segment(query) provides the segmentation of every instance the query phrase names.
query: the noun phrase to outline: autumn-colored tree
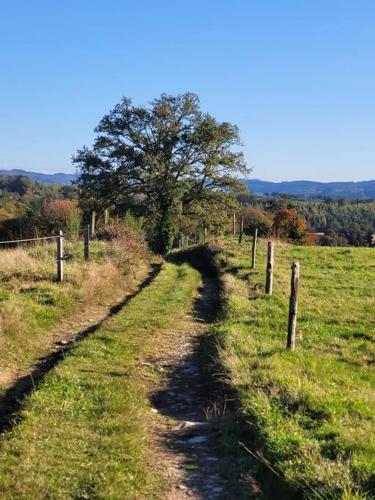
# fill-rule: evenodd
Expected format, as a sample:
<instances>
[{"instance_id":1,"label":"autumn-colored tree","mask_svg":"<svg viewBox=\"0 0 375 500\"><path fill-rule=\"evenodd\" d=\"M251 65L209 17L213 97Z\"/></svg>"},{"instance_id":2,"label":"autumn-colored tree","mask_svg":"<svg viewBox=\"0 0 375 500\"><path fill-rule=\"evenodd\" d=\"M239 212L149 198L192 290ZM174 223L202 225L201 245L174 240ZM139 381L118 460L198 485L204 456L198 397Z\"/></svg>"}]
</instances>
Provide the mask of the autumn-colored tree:
<instances>
[{"instance_id":1,"label":"autumn-colored tree","mask_svg":"<svg viewBox=\"0 0 375 500\"><path fill-rule=\"evenodd\" d=\"M297 210L293 208L281 208L275 215L273 225L273 232L276 237L283 239L288 239L297 241L301 241L305 238L307 230L307 225L306 221L303 217L299 216Z\"/></svg>"}]
</instances>

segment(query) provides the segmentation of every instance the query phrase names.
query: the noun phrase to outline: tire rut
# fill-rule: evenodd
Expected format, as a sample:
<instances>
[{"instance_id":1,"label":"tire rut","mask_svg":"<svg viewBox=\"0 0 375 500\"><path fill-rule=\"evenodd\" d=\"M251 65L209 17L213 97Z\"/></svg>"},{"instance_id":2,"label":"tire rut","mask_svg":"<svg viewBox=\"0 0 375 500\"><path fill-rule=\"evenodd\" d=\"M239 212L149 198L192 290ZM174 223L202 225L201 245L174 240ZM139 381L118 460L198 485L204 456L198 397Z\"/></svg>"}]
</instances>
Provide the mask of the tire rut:
<instances>
[{"instance_id":1,"label":"tire rut","mask_svg":"<svg viewBox=\"0 0 375 500\"><path fill-rule=\"evenodd\" d=\"M238 498L221 474L225 463L220 456L219 449L220 420L228 401L222 394L219 400L212 378L205 373L204 367L205 357L201 352L201 342L210 324L215 320L218 303L218 288L215 280L208 276L203 276L203 286L196 301L193 313L189 319L185 329L170 336L169 345L163 345L163 355L151 361L158 370L167 374L164 385L150 397L156 417L156 427L157 455L162 473L166 479L167 491L163 492L163 498L170 500L177 500L189 498L203 499L214 498Z\"/></svg>"}]
</instances>

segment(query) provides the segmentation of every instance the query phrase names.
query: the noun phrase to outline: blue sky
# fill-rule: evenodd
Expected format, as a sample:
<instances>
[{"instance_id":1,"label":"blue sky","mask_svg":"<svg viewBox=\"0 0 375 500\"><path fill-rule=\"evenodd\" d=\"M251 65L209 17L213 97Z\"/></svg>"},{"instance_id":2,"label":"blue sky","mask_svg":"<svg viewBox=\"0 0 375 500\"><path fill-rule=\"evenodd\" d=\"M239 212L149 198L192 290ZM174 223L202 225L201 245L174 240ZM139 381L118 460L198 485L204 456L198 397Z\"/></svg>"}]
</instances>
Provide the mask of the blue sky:
<instances>
[{"instance_id":1,"label":"blue sky","mask_svg":"<svg viewBox=\"0 0 375 500\"><path fill-rule=\"evenodd\" d=\"M202 108L222 120L227 120L239 125L248 164L253 167L252 177L273 180L312 179L318 181L375 179L375 0L195 0L183 1L173 0L39 1L15 0L1 3L0 22L0 168L22 168L47 172L72 171L71 156L80 146L92 144L93 130L100 118L116 104L124 94L139 104L146 103L162 93L196 92L200 96Z\"/></svg>"}]
</instances>

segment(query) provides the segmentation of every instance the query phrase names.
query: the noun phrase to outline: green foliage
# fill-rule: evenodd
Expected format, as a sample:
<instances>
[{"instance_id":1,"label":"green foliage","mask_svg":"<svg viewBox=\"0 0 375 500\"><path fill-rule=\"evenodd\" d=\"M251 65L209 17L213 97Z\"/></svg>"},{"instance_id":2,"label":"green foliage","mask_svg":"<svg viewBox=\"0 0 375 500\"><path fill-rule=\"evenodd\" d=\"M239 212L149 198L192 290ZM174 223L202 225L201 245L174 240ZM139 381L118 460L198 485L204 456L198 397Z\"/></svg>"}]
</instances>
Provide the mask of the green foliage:
<instances>
[{"instance_id":1,"label":"green foliage","mask_svg":"<svg viewBox=\"0 0 375 500\"><path fill-rule=\"evenodd\" d=\"M375 201L327 200L315 200L298 203L298 210L317 231L323 231L333 240L331 244L335 245L340 242L354 246L369 246L370 235L375 233ZM326 240L326 244L330 244L329 240Z\"/></svg>"},{"instance_id":2,"label":"green foliage","mask_svg":"<svg viewBox=\"0 0 375 500\"><path fill-rule=\"evenodd\" d=\"M41 216L43 208L50 202L57 199L64 200L73 200L77 198L77 186L62 186L41 184L23 176L0 176L0 239L16 239L24 237L32 237L45 234L45 232L50 230Z\"/></svg>"},{"instance_id":3,"label":"green foliage","mask_svg":"<svg viewBox=\"0 0 375 500\"><path fill-rule=\"evenodd\" d=\"M77 207L76 207L70 211L69 212L67 216L66 225L67 231L70 236L77 238L79 234L81 228L82 222L82 214L81 210Z\"/></svg>"},{"instance_id":4,"label":"green foliage","mask_svg":"<svg viewBox=\"0 0 375 500\"><path fill-rule=\"evenodd\" d=\"M186 206L178 221L178 233L193 237L197 236L202 238L206 227L209 235L219 235L227 232L230 225L233 210L238 210L239 206L234 197L223 191L205 192L201 199L193 202Z\"/></svg>"},{"instance_id":5,"label":"green foliage","mask_svg":"<svg viewBox=\"0 0 375 500\"><path fill-rule=\"evenodd\" d=\"M234 175L239 172L245 174L249 172L245 165L242 153L231 149L239 144L238 128L226 122L221 123L200 110L198 97L190 92L182 95L172 96L163 94L159 99L155 99L148 108L133 106L130 99L125 98L107 115L103 118L96 129L97 136L92 149L84 148L77 153L74 160L80 171L81 203L84 207L96 205L119 207L131 206L136 196L143 196L143 212L147 218L154 245L157 250L163 252L171 248L179 217L190 203L203 199L207 192L218 189L231 190L243 186Z\"/></svg>"},{"instance_id":6,"label":"green foliage","mask_svg":"<svg viewBox=\"0 0 375 500\"><path fill-rule=\"evenodd\" d=\"M136 232L141 235L144 235L144 217L136 217L129 211L131 210L127 210L124 216L124 221L125 225L129 227Z\"/></svg>"},{"instance_id":7,"label":"green foliage","mask_svg":"<svg viewBox=\"0 0 375 500\"><path fill-rule=\"evenodd\" d=\"M321 240L321 244L328 246L366 246L370 244L371 235L375 233L375 201L371 200L326 199L301 198L284 195L257 197L250 195L238 195L239 201L246 207L253 207L272 215L284 209L296 209L299 216L303 217L312 231L321 232L326 234Z\"/></svg>"},{"instance_id":8,"label":"green foliage","mask_svg":"<svg viewBox=\"0 0 375 500\"><path fill-rule=\"evenodd\" d=\"M246 234L253 234L255 229L258 229L259 236L266 236L270 235L272 231L273 221L273 214L259 207L254 207L248 206L241 209L241 213L244 217L244 229Z\"/></svg>"}]
</instances>

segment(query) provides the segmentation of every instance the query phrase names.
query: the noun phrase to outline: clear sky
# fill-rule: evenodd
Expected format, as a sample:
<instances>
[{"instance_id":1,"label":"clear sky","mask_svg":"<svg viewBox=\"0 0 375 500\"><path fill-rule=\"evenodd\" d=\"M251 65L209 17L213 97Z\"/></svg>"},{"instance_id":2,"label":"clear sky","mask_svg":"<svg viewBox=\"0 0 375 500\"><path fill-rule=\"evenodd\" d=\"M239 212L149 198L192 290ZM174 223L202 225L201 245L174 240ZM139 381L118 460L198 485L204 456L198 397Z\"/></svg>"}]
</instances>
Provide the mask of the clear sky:
<instances>
[{"instance_id":1,"label":"clear sky","mask_svg":"<svg viewBox=\"0 0 375 500\"><path fill-rule=\"evenodd\" d=\"M125 95L138 104L146 103L162 93L196 92L200 96L202 108L220 119L236 123L240 129L247 161L253 168L253 177L268 180L310 179L315 180L362 180L375 178L375 0L73 0L14 0L0 2L0 168L21 168L46 172L72 171L71 156L80 146L92 144L93 130L101 117Z\"/></svg>"}]
</instances>

